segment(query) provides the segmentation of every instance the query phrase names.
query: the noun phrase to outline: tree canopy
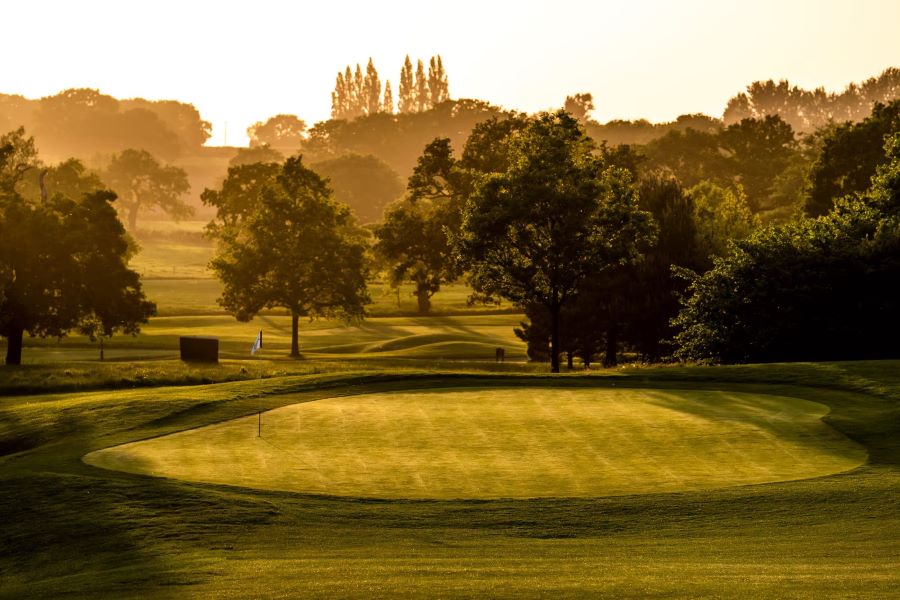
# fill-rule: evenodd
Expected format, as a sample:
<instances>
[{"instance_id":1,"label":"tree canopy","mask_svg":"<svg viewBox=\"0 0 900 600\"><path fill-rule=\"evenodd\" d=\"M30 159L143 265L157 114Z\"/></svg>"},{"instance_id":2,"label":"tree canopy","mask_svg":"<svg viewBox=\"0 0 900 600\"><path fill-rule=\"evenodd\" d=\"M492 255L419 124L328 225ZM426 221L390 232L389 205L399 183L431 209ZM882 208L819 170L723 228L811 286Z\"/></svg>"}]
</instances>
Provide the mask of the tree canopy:
<instances>
[{"instance_id":1,"label":"tree canopy","mask_svg":"<svg viewBox=\"0 0 900 600\"><path fill-rule=\"evenodd\" d=\"M889 163L880 167L868 191L840 199L828 214L812 219L802 219L777 227L766 228L735 244L730 254L716 259L712 269L694 278L676 323L679 328L677 356L687 359L735 362L810 360L897 356L896 341L900 328L895 284L900 272L900 134L894 134L886 146Z\"/></svg>"},{"instance_id":2,"label":"tree canopy","mask_svg":"<svg viewBox=\"0 0 900 600\"><path fill-rule=\"evenodd\" d=\"M359 230L355 229L349 208L335 202L326 181L303 164L301 157L288 158L284 165L262 164L233 167L230 176L252 167L277 170L273 180L261 181L259 186L246 187L238 218L230 203L223 202L223 192L216 194L221 207L229 207L225 214L219 213L214 231L219 241L217 254L210 265L225 286L220 304L242 321L250 320L263 309L286 308L292 317L291 356L299 356L299 317L341 316L347 318L360 318L369 299L366 288L368 268L365 255L366 246Z\"/></svg>"},{"instance_id":3,"label":"tree canopy","mask_svg":"<svg viewBox=\"0 0 900 600\"><path fill-rule=\"evenodd\" d=\"M636 258L641 247L653 238L653 227L650 215L638 209L636 193L629 172L615 167L606 168L594 145L574 118L564 111L540 114L530 119L527 125L510 143L509 166L505 172L488 175L481 180L465 206L458 242L461 255L471 269L471 279L476 288L508 299L519 305L540 304L549 312L551 324L551 367L553 372L559 372L559 320L561 307L577 296L586 278Z\"/></svg>"},{"instance_id":4,"label":"tree canopy","mask_svg":"<svg viewBox=\"0 0 900 600\"><path fill-rule=\"evenodd\" d=\"M130 231L136 231L138 214L150 209L159 209L177 220L192 215L194 210L181 199L191 189L185 171L178 167L161 165L155 157L145 150L127 149L113 156L108 166L102 173L103 180L119 197L119 204L127 216Z\"/></svg>"},{"instance_id":5,"label":"tree canopy","mask_svg":"<svg viewBox=\"0 0 900 600\"><path fill-rule=\"evenodd\" d=\"M10 147L22 146L20 130L0 141L0 169L5 184L0 187L0 333L8 342L6 364L21 364L23 335L62 337L74 329L91 337L113 335L117 330L135 334L150 315L155 314L155 306L144 298L138 274L127 267L128 241L113 205L116 195L108 191L91 191L73 199L58 191L44 200L28 201L5 180L8 173L20 171Z\"/></svg>"}]
</instances>

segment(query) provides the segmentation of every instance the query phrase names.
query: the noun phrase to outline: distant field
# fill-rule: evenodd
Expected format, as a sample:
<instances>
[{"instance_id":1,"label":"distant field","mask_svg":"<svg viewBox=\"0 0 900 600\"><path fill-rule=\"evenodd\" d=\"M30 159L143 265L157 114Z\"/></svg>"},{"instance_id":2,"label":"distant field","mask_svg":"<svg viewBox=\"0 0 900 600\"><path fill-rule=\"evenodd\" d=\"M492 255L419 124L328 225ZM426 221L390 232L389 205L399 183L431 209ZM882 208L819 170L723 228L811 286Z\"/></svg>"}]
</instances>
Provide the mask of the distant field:
<instances>
[{"instance_id":1,"label":"distant field","mask_svg":"<svg viewBox=\"0 0 900 600\"><path fill-rule=\"evenodd\" d=\"M596 497L629 494L679 492L809 478L850 470L865 462L866 452L819 420L829 410L823 405L792 398L721 392L535 388L490 388L474 390L426 390L330 399L282 407L260 415L262 437L258 437L258 418L253 416L88 454L85 461L104 468L200 482L307 493L359 497L445 499L468 498Z\"/></svg>"}]
</instances>

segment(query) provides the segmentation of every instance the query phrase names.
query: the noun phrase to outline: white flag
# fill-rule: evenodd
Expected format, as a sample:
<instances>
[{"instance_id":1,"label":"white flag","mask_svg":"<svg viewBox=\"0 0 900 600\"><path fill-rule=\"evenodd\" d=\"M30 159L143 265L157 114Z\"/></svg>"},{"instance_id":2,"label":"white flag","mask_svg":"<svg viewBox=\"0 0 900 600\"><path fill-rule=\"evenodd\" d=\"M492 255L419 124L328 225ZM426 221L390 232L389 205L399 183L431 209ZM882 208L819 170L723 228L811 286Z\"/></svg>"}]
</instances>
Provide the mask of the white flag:
<instances>
[{"instance_id":1,"label":"white flag","mask_svg":"<svg viewBox=\"0 0 900 600\"><path fill-rule=\"evenodd\" d=\"M262 332L260 329L258 336L252 346L251 351L251 355L255 354L259 350L261 349L262 345Z\"/></svg>"}]
</instances>

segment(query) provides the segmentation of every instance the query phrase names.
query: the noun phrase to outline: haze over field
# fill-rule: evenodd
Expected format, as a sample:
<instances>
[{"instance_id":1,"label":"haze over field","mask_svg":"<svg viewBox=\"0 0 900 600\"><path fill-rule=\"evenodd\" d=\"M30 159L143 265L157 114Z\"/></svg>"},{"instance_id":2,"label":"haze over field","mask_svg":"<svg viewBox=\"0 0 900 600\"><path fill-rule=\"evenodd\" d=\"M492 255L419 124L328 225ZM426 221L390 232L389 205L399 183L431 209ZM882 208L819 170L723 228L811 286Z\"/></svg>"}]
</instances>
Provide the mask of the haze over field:
<instances>
[{"instance_id":1,"label":"haze over field","mask_svg":"<svg viewBox=\"0 0 900 600\"><path fill-rule=\"evenodd\" d=\"M135 4L93 0L79 3L51 2L9 3L2 8L4 23L28 23L28 27L3 27L7 47L28 49L5 63L0 75L0 91L38 99L72 87L93 87L118 98L176 99L194 104L214 128L208 145L246 145L246 126L279 113L296 114L311 124L328 118L336 70L347 64L364 63L371 55L381 74L396 86L403 58L442 55L450 76L452 98L478 98L509 108L532 112L561 106L568 93L593 93L598 121L644 118L666 122L682 114L702 112L719 118L727 100L751 81L785 78L802 87L839 91L848 83L878 74L900 57L900 38L894 33L900 18L900 3L889 0L776 2L654 1L477 2L462 0L453 4L394 1L386 3L308 3L256 2L250 17L243 3L159 1L138 10Z\"/></svg>"}]
</instances>

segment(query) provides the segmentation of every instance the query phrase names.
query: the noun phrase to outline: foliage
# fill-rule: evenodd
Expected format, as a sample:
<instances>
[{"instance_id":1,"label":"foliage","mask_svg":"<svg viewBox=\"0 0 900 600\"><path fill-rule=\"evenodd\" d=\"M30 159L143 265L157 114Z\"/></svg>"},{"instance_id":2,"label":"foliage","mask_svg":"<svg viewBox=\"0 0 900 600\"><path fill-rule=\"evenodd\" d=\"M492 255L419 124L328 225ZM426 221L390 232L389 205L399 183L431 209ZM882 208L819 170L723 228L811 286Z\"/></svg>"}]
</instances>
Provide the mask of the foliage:
<instances>
[{"instance_id":1,"label":"foliage","mask_svg":"<svg viewBox=\"0 0 900 600\"><path fill-rule=\"evenodd\" d=\"M44 194L49 197L55 194L60 194L71 199L81 199L84 195L104 189L106 189L98 174L87 169L81 161L73 157L57 165L43 168L35 168L28 170L17 189L26 199L39 202Z\"/></svg>"},{"instance_id":2,"label":"foliage","mask_svg":"<svg viewBox=\"0 0 900 600\"><path fill-rule=\"evenodd\" d=\"M564 110L573 116L580 122L585 123L589 118L589 113L595 109L592 94L588 93L578 93L573 96L567 96L564 105Z\"/></svg>"},{"instance_id":3,"label":"foliage","mask_svg":"<svg viewBox=\"0 0 900 600\"><path fill-rule=\"evenodd\" d=\"M702 181L687 191L693 205L698 251L704 259L703 264L709 269L713 256L724 256L727 252L731 241L747 238L755 230L760 226L760 219L750 211L743 189L740 185L735 189L721 187L709 181Z\"/></svg>"},{"instance_id":4,"label":"foliage","mask_svg":"<svg viewBox=\"0 0 900 600\"><path fill-rule=\"evenodd\" d=\"M135 231L137 226L137 218L140 212L150 209L157 208L177 220L193 214L193 209L180 198L190 190L186 172L179 167L161 165L154 156L145 150L127 149L113 156L108 166L102 173L102 178L107 185L118 194L120 206L126 213L130 231Z\"/></svg>"},{"instance_id":5,"label":"foliage","mask_svg":"<svg viewBox=\"0 0 900 600\"><path fill-rule=\"evenodd\" d=\"M261 146L266 146L289 154L296 151L302 145L307 127L306 123L295 115L285 114L279 114L263 122L257 122L247 128L247 134L250 141L250 147L255 148Z\"/></svg>"},{"instance_id":6,"label":"foliage","mask_svg":"<svg viewBox=\"0 0 900 600\"><path fill-rule=\"evenodd\" d=\"M819 216L825 214L833 207L835 199L854 192L861 192L869 187L872 176L876 174L878 166L885 164L887 160L882 150L886 137L900 130L900 98L886 105L877 103L870 115L858 123L847 122L824 130L821 142L821 148L809 171L806 198L804 209L808 216Z\"/></svg>"},{"instance_id":7,"label":"foliage","mask_svg":"<svg viewBox=\"0 0 900 600\"><path fill-rule=\"evenodd\" d=\"M651 216L637 209L637 198L628 172L614 167L604 170L602 160L595 155L595 146L573 117L561 111L553 114L541 114L529 120L528 126L510 142L509 168L504 172L483 177L465 206L459 242L460 252L472 270L472 279L477 289L501 296L523 306L535 303L543 305L551 316L551 362L553 373L559 370L559 320L561 307L575 297L588 277L636 258L639 247L652 238Z\"/></svg>"},{"instance_id":8,"label":"foliage","mask_svg":"<svg viewBox=\"0 0 900 600\"><path fill-rule=\"evenodd\" d=\"M285 157L282 153L266 144L252 146L247 148L239 148L237 153L229 161L229 167L253 164L256 163L280 163L284 161Z\"/></svg>"},{"instance_id":9,"label":"foliage","mask_svg":"<svg viewBox=\"0 0 900 600\"><path fill-rule=\"evenodd\" d=\"M896 133L887 146L890 163L879 168L879 173L867 193L843 198L828 215L767 228L736 244L729 255L715 260L713 269L691 281L690 294L677 320L680 358L732 362L858 358L896 355L896 340L900 330L896 316L900 307L893 292L900 270L900 139Z\"/></svg>"},{"instance_id":10,"label":"foliage","mask_svg":"<svg viewBox=\"0 0 900 600\"><path fill-rule=\"evenodd\" d=\"M207 230L214 235L223 228L235 227L258 210L260 196L265 187L274 185L282 169L281 163L274 162L254 162L230 166L220 189L205 189L201 194L201 199L205 206L213 207L217 210L215 220L208 225ZM257 148L250 151L255 152Z\"/></svg>"},{"instance_id":11,"label":"foliage","mask_svg":"<svg viewBox=\"0 0 900 600\"><path fill-rule=\"evenodd\" d=\"M155 306L144 298L138 274L127 268L128 244L124 230L112 205L115 195L107 191L91 192L75 200L58 193L41 202L30 202L6 185L0 187L0 335L8 339L6 364L20 364L24 331L39 337L62 337L75 328L92 339L98 336L107 337L120 330L129 333L136 333L149 316L155 313ZM0 152L0 173L16 172L15 166L8 163L15 155Z\"/></svg>"},{"instance_id":12,"label":"foliage","mask_svg":"<svg viewBox=\"0 0 900 600\"><path fill-rule=\"evenodd\" d=\"M331 120L316 124L312 129L302 151L309 161L315 162L338 157L345 154L373 155L384 161L402 177L406 178L412 173L423 147L437 137L450 137L452 147L461 148L475 125L492 117L505 118L511 114L485 102L474 100L450 100L424 112L402 112L393 115L382 112L372 115L362 116L352 120Z\"/></svg>"},{"instance_id":13,"label":"foliage","mask_svg":"<svg viewBox=\"0 0 900 600\"><path fill-rule=\"evenodd\" d=\"M228 227L223 220L214 231L220 243L217 255L210 265L225 286L220 303L240 320L247 321L265 308L285 307L292 316L292 356L299 356L298 318L342 315L348 318L361 318L367 303L365 245L354 227L349 209L332 201L332 193L325 180L303 165L300 157L291 157L281 166L274 180L262 184L255 196L242 199L247 210Z\"/></svg>"},{"instance_id":14,"label":"foliage","mask_svg":"<svg viewBox=\"0 0 900 600\"><path fill-rule=\"evenodd\" d=\"M402 194L403 186L399 176L384 162L372 155L363 156L355 154L349 154L314 163L310 168L328 179L337 201L348 205L354 212L358 220L364 224L377 222L381 220L386 206Z\"/></svg>"},{"instance_id":15,"label":"foliage","mask_svg":"<svg viewBox=\"0 0 900 600\"><path fill-rule=\"evenodd\" d=\"M667 168L671 170L685 187L691 187L706 179L722 186L743 185L749 205L754 212L779 208L778 203L794 204L800 192L801 178L782 176L787 170L795 174L798 168L802 170L802 156L791 127L777 116L766 116L759 119L746 118L719 131L705 132L692 129L671 132L649 144L646 148L649 169Z\"/></svg>"},{"instance_id":16,"label":"foliage","mask_svg":"<svg viewBox=\"0 0 900 600\"><path fill-rule=\"evenodd\" d=\"M876 103L886 103L900 98L900 68L890 67L880 74L861 83L851 83L840 94L826 93L822 87L811 91L791 85L786 79L776 83L772 80L752 82L745 93L741 93L729 100L724 113L725 124L733 124L747 118L761 119L768 115L778 115L797 132L811 132L832 122L859 121L868 116Z\"/></svg>"},{"instance_id":17,"label":"foliage","mask_svg":"<svg viewBox=\"0 0 900 600\"><path fill-rule=\"evenodd\" d=\"M392 205L385 211L384 222L374 229L376 240L374 248L377 256L386 266L389 284L396 289L403 281L411 280L415 283L419 314L427 314L430 309L430 299L443 285L461 276L449 237L458 225L459 203L454 201L459 190L452 184L457 178L449 138L437 138L426 147L408 183L408 196Z\"/></svg>"}]
</instances>

